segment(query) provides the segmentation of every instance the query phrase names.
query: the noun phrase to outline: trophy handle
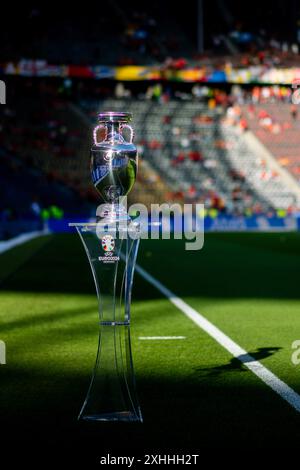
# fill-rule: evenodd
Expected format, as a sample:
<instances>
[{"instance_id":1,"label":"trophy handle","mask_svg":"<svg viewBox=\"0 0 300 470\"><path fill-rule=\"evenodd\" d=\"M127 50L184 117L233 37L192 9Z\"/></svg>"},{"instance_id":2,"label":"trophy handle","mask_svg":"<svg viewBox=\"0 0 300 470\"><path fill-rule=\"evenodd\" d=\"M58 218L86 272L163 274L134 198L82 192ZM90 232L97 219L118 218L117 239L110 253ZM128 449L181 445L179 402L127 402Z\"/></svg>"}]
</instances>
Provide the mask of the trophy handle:
<instances>
[{"instance_id":1,"label":"trophy handle","mask_svg":"<svg viewBox=\"0 0 300 470\"><path fill-rule=\"evenodd\" d=\"M108 130L107 132L107 128L104 124L100 124L96 126L93 131L93 136L94 144L97 146L101 145L107 138ZM99 129L105 129L105 135L104 139L100 142L98 142L97 137L97 133Z\"/></svg>"},{"instance_id":2,"label":"trophy handle","mask_svg":"<svg viewBox=\"0 0 300 470\"><path fill-rule=\"evenodd\" d=\"M132 143L133 141L134 135L134 131L132 127L130 125L126 124L122 124L121 127L121 133L125 127L126 128L130 130L130 139L128 143Z\"/></svg>"}]
</instances>

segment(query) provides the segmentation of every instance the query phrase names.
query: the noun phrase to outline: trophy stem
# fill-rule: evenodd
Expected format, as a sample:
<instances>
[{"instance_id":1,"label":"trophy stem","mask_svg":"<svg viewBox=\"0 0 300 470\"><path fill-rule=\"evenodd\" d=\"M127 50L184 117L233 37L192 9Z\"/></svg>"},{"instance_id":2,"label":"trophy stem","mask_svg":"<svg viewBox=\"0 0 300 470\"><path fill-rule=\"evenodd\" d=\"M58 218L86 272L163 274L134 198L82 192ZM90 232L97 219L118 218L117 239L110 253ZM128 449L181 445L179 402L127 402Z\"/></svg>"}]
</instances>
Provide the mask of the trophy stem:
<instances>
[{"instance_id":1,"label":"trophy stem","mask_svg":"<svg viewBox=\"0 0 300 470\"><path fill-rule=\"evenodd\" d=\"M100 326L98 348L95 366L88 392L78 418L88 421L137 421L142 422L142 417L136 394L135 379L132 357L130 335L130 309L132 282L139 243L138 239L134 240L130 238L123 239L109 234L109 230L101 237L96 230L97 225L76 226L90 263L95 283L99 306L99 322Z\"/></svg>"}]
</instances>

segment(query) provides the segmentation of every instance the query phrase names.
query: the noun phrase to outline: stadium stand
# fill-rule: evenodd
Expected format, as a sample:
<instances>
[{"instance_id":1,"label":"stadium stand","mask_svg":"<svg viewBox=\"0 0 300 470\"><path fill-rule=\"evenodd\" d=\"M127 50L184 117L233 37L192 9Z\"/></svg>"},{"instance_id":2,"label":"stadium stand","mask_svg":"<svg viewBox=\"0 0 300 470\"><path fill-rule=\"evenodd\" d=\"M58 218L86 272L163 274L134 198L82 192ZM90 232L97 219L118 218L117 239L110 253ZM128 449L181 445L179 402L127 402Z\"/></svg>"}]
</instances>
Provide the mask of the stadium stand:
<instances>
[{"instance_id":1,"label":"stadium stand","mask_svg":"<svg viewBox=\"0 0 300 470\"><path fill-rule=\"evenodd\" d=\"M279 102L270 103L270 102L258 103L255 107L254 112L245 105L243 112L247 117L251 129L259 139L270 151L281 165L290 171L293 176L300 182L300 157L299 153L300 143L300 123L297 119L297 110L292 104Z\"/></svg>"},{"instance_id":2,"label":"stadium stand","mask_svg":"<svg viewBox=\"0 0 300 470\"><path fill-rule=\"evenodd\" d=\"M9 105L1 109L0 148L3 155L9 155L22 166L22 172L39 171L41 181L48 182L42 187L36 183L25 189L32 200L38 198L43 206L60 203L63 210L69 213L81 211L90 213L92 205L98 203L98 197L91 184L89 166L89 153L91 145L91 127L96 121L97 112L101 110L116 110L125 109L133 114L140 160L137 183L130 199L147 205L159 202L202 202L212 216L219 213L237 215L270 214L282 209L291 213L297 211L300 205L299 189L296 181L298 169L297 162L298 128L297 115L293 114L288 100L270 103L260 102L253 104L256 99L255 89L246 96L239 96L236 89L229 95L212 88L208 89L193 87L192 93L175 92L170 94L158 84L147 88L145 92L132 96L130 91L120 84L114 89L103 89L98 94L97 87L84 89L84 85L79 84L77 90L70 99L62 93L60 85L47 81L32 82L29 78L24 86L27 92L16 95ZM253 141L249 127L271 152L268 159ZM278 119L273 119L272 129L260 123L270 115L278 115ZM292 175L289 180L282 172L279 163L291 171ZM267 107L268 111L262 119L261 112ZM24 204L28 199L21 197Z\"/></svg>"},{"instance_id":3,"label":"stadium stand","mask_svg":"<svg viewBox=\"0 0 300 470\"><path fill-rule=\"evenodd\" d=\"M283 178L255 153L244 139L243 133L223 122L224 115L221 109L211 109L205 103L189 100L170 100L163 103L155 101L133 99L125 100L107 99L100 104L93 101L82 103L83 108L93 118L98 110L111 110L126 109L135 115L135 126L141 155L156 171L172 189L171 199L186 202L204 202L207 208L227 213L241 214L264 213L283 208L290 211L296 208L298 201L297 196L287 185Z\"/></svg>"},{"instance_id":4,"label":"stadium stand","mask_svg":"<svg viewBox=\"0 0 300 470\"><path fill-rule=\"evenodd\" d=\"M11 218L33 218L32 206L37 203L40 209L51 206L57 206L67 213L77 213L88 214L90 210L89 198L87 193L82 194L77 183L80 172L77 161L74 157L75 148L86 140L80 136L80 130L72 120L72 113L68 114L66 103L48 96L48 92L39 90L34 99L30 96L18 97L7 106L0 108L1 205L1 212L2 216L9 213Z\"/></svg>"}]
</instances>

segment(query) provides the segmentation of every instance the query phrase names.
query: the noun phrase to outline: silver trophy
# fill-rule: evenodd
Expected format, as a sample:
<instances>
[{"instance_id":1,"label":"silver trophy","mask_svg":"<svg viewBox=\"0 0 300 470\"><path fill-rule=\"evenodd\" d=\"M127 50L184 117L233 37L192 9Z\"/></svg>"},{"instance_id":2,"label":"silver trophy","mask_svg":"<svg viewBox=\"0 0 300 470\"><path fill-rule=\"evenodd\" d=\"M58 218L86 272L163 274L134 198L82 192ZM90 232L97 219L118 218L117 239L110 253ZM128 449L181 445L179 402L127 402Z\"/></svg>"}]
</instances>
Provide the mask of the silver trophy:
<instances>
[{"instance_id":1,"label":"silver trophy","mask_svg":"<svg viewBox=\"0 0 300 470\"><path fill-rule=\"evenodd\" d=\"M123 198L129 193L132 188L136 178L138 157L136 148L133 142L134 133L132 127L128 124L133 116L129 113L105 112L98 115L99 124L94 128L93 135L93 145L91 151L91 174L93 183L95 187L100 194L104 203L97 215L102 218L114 220L123 218L127 216L121 203ZM125 139L123 133L125 129L129 132L129 140ZM100 141L99 139L100 129L103 135Z\"/></svg>"},{"instance_id":2,"label":"silver trophy","mask_svg":"<svg viewBox=\"0 0 300 470\"><path fill-rule=\"evenodd\" d=\"M94 141L91 151L91 171L93 184L101 196L104 202L97 213L98 217L96 223L71 224L76 227L84 246L92 271L98 299L99 321L99 343L95 366L87 396L79 415L80 419L91 421L143 421L135 390L135 378L131 351L130 332L130 311L132 284L140 237L126 236L122 233L134 229L134 225L122 204L122 199L129 193L136 179L137 165L137 150L133 143L133 129L128 123L132 116L128 113L105 112L98 115L99 123L95 128L93 134ZM128 134L129 139L124 138L124 129Z\"/></svg>"}]
</instances>

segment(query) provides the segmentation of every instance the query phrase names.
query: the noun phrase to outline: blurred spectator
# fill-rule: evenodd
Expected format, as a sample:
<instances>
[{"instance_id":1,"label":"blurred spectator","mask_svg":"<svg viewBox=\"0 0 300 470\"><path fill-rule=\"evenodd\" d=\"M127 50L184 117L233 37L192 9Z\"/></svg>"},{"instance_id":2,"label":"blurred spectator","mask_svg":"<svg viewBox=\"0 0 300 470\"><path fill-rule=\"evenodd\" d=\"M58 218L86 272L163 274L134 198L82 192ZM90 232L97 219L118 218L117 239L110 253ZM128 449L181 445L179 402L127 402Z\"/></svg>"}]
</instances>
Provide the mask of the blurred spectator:
<instances>
[{"instance_id":1,"label":"blurred spectator","mask_svg":"<svg viewBox=\"0 0 300 470\"><path fill-rule=\"evenodd\" d=\"M117 99L128 98L131 96L130 90L126 89L123 83L122 82L118 82L115 88L115 96Z\"/></svg>"},{"instance_id":2,"label":"blurred spectator","mask_svg":"<svg viewBox=\"0 0 300 470\"><path fill-rule=\"evenodd\" d=\"M41 207L37 199L34 199L31 204L30 209L31 211L35 217L40 218L41 212Z\"/></svg>"}]
</instances>

